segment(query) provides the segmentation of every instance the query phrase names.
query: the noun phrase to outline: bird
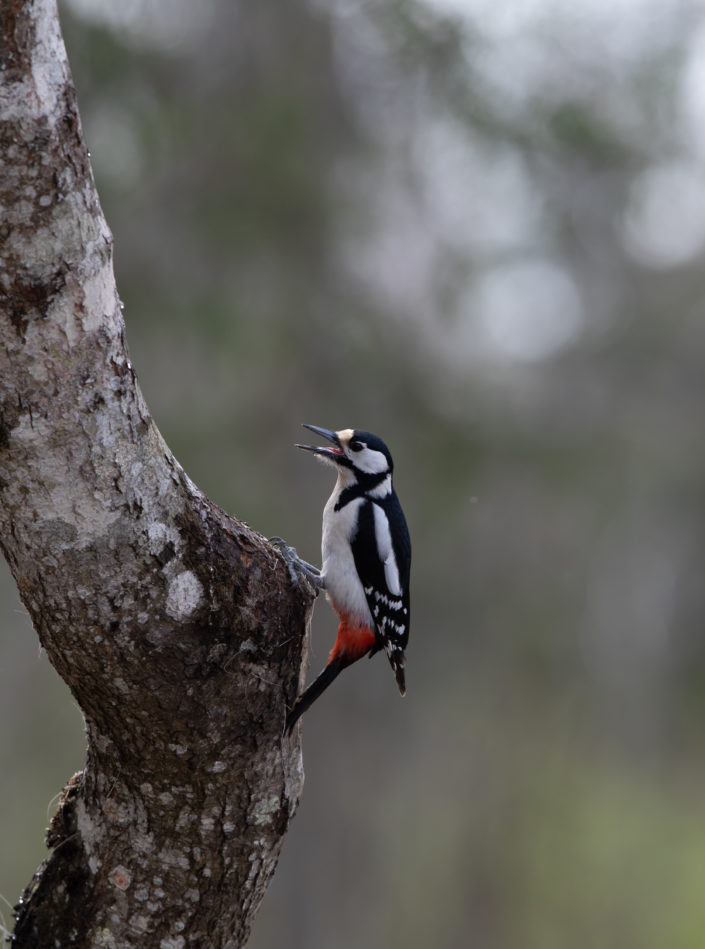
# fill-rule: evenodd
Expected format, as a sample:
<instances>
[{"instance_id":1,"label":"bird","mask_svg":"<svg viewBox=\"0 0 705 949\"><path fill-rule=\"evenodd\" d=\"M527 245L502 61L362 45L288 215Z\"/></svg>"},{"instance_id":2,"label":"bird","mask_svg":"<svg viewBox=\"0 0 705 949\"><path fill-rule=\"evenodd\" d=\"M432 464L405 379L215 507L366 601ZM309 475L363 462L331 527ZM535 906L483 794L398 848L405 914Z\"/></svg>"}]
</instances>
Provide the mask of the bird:
<instances>
[{"instance_id":1,"label":"bird","mask_svg":"<svg viewBox=\"0 0 705 949\"><path fill-rule=\"evenodd\" d=\"M331 430L304 423L306 428L326 439L333 446L295 445L336 470L336 484L324 508L322 527L322 565L320 570L302 559L279 538L271 538L287 561L293 580L300 571L310 580L317 594L322 588L339 618L337 637L324 669L309 687L297 698L286 719L285 731L289 734L301 716L345 668L364 656L384 650L392 668L400 694L405 695L405 651L409 636L411 543L405 516L392 483L393 463L391 453L381 438L367 431L356 429Z\"/></svg>"}]
</instances>

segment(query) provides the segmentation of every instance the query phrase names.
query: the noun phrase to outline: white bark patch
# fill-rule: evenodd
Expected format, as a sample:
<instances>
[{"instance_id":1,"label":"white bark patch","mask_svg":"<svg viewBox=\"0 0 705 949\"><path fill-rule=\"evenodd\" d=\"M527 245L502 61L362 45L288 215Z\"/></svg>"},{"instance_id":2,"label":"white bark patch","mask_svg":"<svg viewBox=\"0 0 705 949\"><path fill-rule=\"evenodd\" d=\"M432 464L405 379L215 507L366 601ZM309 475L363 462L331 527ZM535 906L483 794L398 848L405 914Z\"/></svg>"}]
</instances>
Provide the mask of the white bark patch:
<instances>
[{"instance_id":1,"label":"white bark patch","mask_svg":"<svg viewBox=\"0 0 705 949\"><path fill-rule=\"evenodd\" d=\"M154 838L151 833L139 833L134 835L132 842L133 849L140 853L145 854L153 852L155 848Z\"/></svg>"},{"instance_id":2,"label":"white bark patch","mask_svg":"<svg viewBox=\"0 0 705 949\"><path fill-rule=\"evenodd\" d=\"M61 521L70 526L72 541L61 546L84 547L92 545L97 539L110 533L110 528L120 517L120 510L111 510L97 491L92 494L78 489L75 474L67 463L65 450L55 451L43 447L43 479L46 490L33 498L36 520L51 521ZM13 431L13 438L29 452L36 453L37 445L51 446L53 429L47 420L25 415Z\"/></svg>"},{"instance_id":3,"label":"white bark patch","mask_svg":"<svg viewBox=\"0 0 705 949\"><path fill-rule=\"evenodd\" d=\"M104 928L99 930L98 930L94 938L94 946L98 949L116 949L117 944L113 936L108 929Z\"/></svg>"},{"instance_id":4,"label":"white bark patch","mask_svg":"<svg viewBox=\"0 0 705 949\"><path fill-rule=\"evenodd\" d=\"M170 866L188 870L190 867L189 861L185 854L177 851L167 850L164 848L159 852L158 857L162 864L166 867Z\"/></svg>"},{"instance_id":5,"label":"white bark patch","mask_svg":"<svg viewBox=\"0 0 705 949\"><path fill-rule=\"evenodd\" d=\"M168 748L176 754L180 756L186 754L189 750L187 746L179 744L169 744Z\"/></svg>"},{"instance_id":6,"label":"white bark patch","mask_svg":"<svg viewBox=\"0 0 705 949\"><path fill-rule=\"evenodd\" d=\"M167 543L171 542L174 546L175 552L181 547L178 531L174 528L159 521L154 521L148 526L149 549L152 554L158 554ZM135 480L139 479L143 465L137 464L133 466L132 474Z\"/></svg>"},{"instance_id":7,"label":"white bark patch","mask_svg":"<svg viewBox=\"0 0 705 949\"><path fill-rule=\"evenodd\" d=\"M254 825L263 825L271 823L273 815L280 809L280 799L278 795L271 794L253 806L251 814Z\"/></svg>"},{"instance_id":8,"label":"white bark patch","mask_svg":"<svg viewBox=\"0 0 705 949\"><path fill-rule=\"evenodd\" d=\"M87 277L82 284L84 300L84 313L82 321L84 332L92 332L101 328L109 314L115 310L114 287L111 271L108 267L104 267L98 272Z\"/></svg>"},{"instance_id":9,"label":"white bark patch","mask_svg":"<svg viewBox=\"0 0 705 949\"><path fill-rule=\"evenodd\" d=\"M35 24L37 45L43 47L44 54L33 58L32 65L33 99L39 114L51 114L55 109L62 87L66 80L66 56L57 19L53 12L51 3L45 1L36 3Z\"/></svg>"},{"instance_id":10,"label":"white bark patch","mask_svg":"<svg viewBox=\"0 0 705 949\"><path fill-rule=\"evenodd\" d=\"M79 831L87 857L89 867L94 876L98 872L101 866L101 861L93 851L99 847L103 829L97 823L93 821L88 812L83 801L79 799L76 806L76 814L77 824Z\"/></svg>"},{"instance_id":11,"label":"white bark patch","mask_svg":"<svg viewBox=\"0 0 705 949\"><path fill-rule=\"evenodd\" d=\"M170 583L166 603L166 611L174 619L178 621L184 621L196 611L201 601L203 594L203 586L192 571L186 570L174 577Z\"/></svg>"}]
</instances>

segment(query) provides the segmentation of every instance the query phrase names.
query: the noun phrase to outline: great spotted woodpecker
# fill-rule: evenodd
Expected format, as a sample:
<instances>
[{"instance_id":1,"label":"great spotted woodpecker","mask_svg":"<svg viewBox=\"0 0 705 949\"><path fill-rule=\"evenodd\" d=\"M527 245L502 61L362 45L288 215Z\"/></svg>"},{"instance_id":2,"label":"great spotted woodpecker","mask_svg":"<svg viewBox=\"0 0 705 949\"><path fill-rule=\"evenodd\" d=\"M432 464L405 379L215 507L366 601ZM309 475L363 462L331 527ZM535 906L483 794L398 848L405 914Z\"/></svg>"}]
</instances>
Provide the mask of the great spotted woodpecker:
<instances>
[{"instance_id":1,"label":"great spotted woodpecker","mask_svg":"<svg viewBox=\"0 0 705 949\"><path fill-rule=\"evenodd\" d=\"M310 578L316 590L324 589L340 620L337 637L324 669L312 684L298 698L287 716L286 729L290 732L296 722L344 668L361 658L384 649L394 672L400 693L405 694L405 649L408 640L410 615L409 588L411 545L405 517L392 484L393 461L388 448L380 438L366 431L348 429L331 431L311 425L303 426L331 441L333 448L297 444L337 470L337 482L323 512L322 567L320 571L300 559L295 551L278 538L272 538L279 546L292 571L301 570Z\"/></svg>"}]
</instances>

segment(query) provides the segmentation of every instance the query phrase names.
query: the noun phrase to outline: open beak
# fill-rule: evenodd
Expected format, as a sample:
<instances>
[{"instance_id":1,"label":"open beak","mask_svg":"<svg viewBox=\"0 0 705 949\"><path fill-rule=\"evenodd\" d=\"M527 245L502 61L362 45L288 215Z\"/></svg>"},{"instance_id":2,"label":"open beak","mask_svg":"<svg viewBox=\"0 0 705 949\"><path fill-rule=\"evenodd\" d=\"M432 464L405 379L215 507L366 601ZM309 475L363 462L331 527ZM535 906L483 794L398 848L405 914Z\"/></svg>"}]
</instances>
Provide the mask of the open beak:
<instances>
[{"instance_id":1,"label":"open beak","mask_svg":"<svg viewBox=\"0 0 705 949\"><path fill-rule=\"evenodd\" d=\"M312 425L304 423L303 427L307 428L333 443L334 448L322 447L299 444L295 446L336 462L341 458L345 457L341 447L339 438L336 432Z\"/></svg>"}]
</instances>

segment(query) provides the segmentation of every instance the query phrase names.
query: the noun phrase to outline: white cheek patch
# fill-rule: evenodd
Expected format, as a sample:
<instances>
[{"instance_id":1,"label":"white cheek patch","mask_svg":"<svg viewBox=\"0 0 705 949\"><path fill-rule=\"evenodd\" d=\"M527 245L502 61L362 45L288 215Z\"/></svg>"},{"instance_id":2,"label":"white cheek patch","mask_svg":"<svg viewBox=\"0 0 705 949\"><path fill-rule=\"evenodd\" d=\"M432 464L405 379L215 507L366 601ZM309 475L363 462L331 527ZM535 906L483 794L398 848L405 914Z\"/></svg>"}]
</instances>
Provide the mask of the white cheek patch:
<instances>
[{"instance_id":1,"label":"white cheek patch","mask_svg":"<svg viewBox=\"0 0 705 949\"><path fill-rule=\"evenodd\" d=\"M373 504L376 543L379 557L384 566L385 578L388 589L393 596L401 596L401 588L398 569L393 549L389 524L383 509L377 504Z\"/></svg>"},{"instance_id":2,"label":"white cheek patch","mask_svg":"<svg viewBox=\"0 0 705 949\"><path fill-rule=\"evenodd\" d=\"M358 469L369 474L379 474L388 470L389 466L386 456L382 453L365 447L362 451L356 453L348 452L349 457L351 458Z\"/></svg>"}]
</instances>

